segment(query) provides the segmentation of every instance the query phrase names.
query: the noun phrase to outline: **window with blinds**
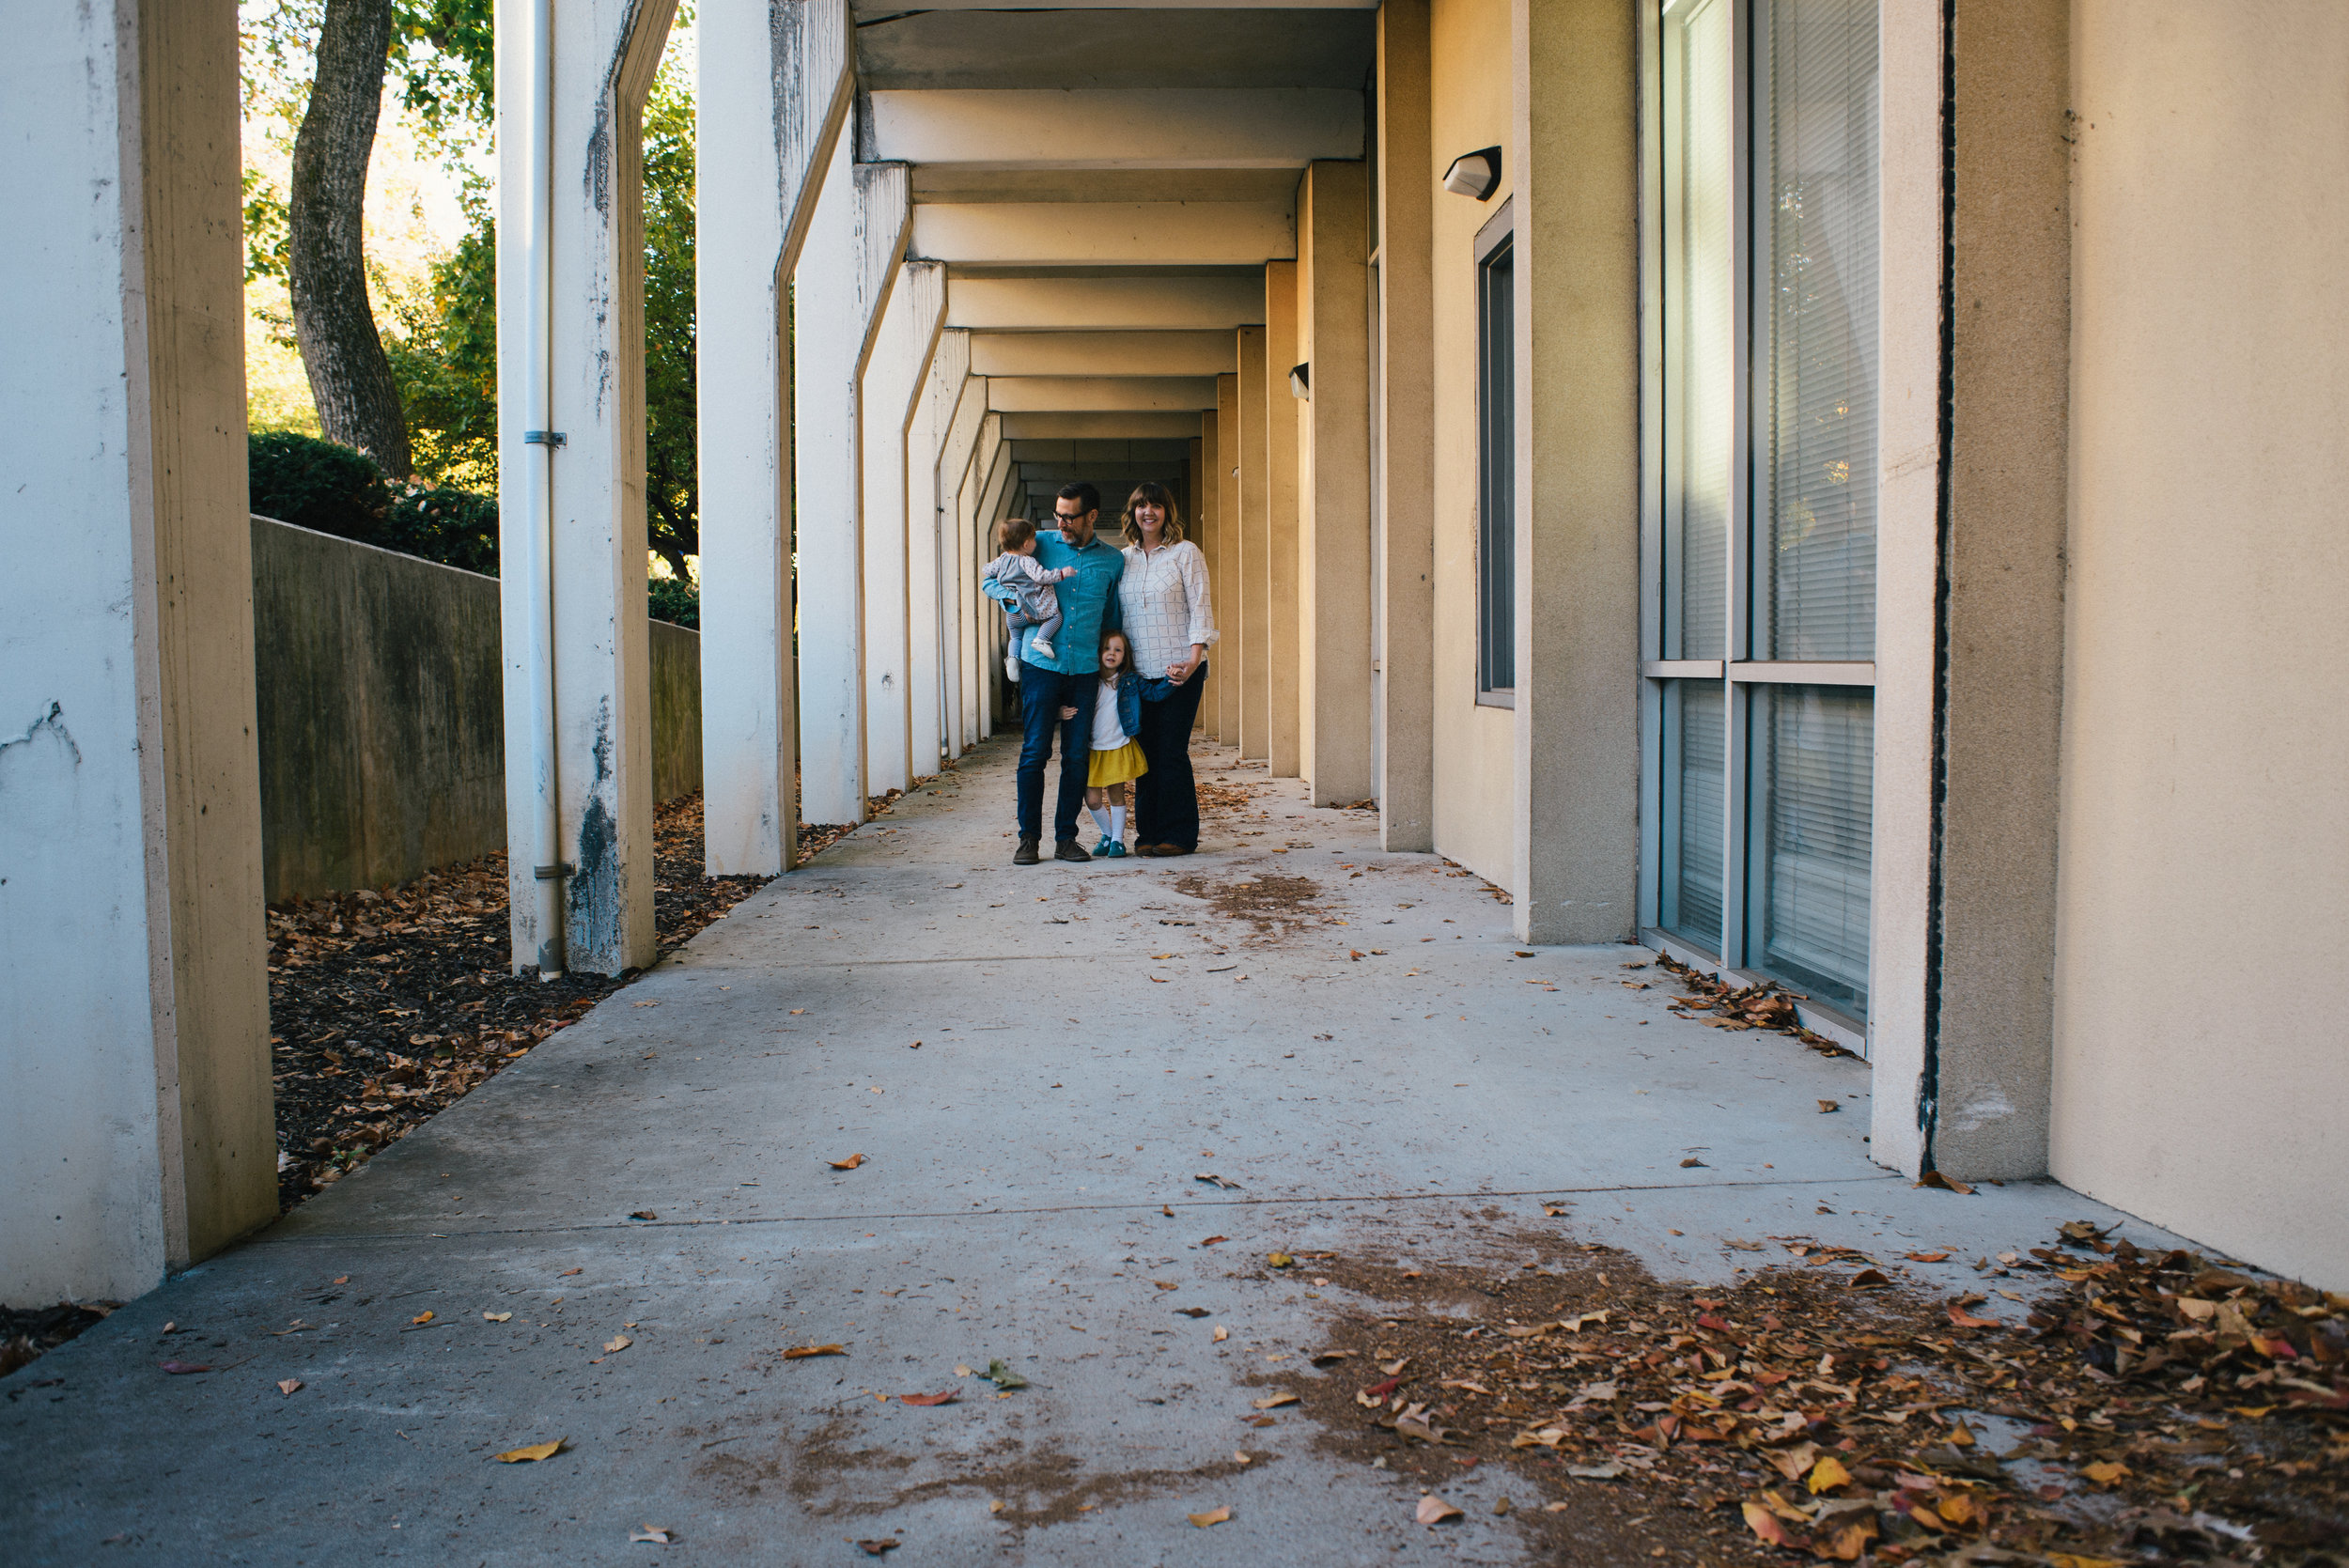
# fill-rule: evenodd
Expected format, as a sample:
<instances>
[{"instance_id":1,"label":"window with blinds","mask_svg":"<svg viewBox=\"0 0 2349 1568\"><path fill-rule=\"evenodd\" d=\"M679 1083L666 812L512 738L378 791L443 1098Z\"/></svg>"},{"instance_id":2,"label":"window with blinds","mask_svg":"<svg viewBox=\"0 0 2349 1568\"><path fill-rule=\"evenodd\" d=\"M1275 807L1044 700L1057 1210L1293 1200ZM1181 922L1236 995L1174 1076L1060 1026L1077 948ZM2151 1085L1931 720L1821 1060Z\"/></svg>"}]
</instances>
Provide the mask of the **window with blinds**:
<instances>
[{"instance_id":1,"label":"window with blinds","mask_svg":"<svg viewBox=\"0 0 2349 1568\"><path fill-rule=\"evenodd\" d=\"M1644 411L1657 425L1654 546L1648 564L1650 744L1657 748L1650 799L1648 917L1661 934L1718 955L1723 969L1767 973L1827 1007L1864 1020L1868 1001L1872 796L1877 451L1878 0L1658 0L1658 95L1651 112L1657 187L1659 349Z\"/></svg>"},{"instance_id":2,"label":"window with blinds","mask_svg":"<svg viewBox=\"0 0 2349 1568\"><path fill-rule=\"evenodd\" d=\"M1515 559L1514 278L1512 240L1504 235L1478 262L1479 377L1478 700L1508 703L1515 688L1514 574Z\"/></svg>"},{"instance_id":3,"label":"window with blinds","mask_svg":"<svg viewBox=\"0 0 2349 1568\"><path fill-rule=\"evenodd\" d=\"M1768 645L1753 657L1785 660L1868 660L1874 654L1876 510L1877 69L1876 0L1773 0L1769 7L1768 177L1769 220L1767 570L1757 571L1755 627Z\"/></svg>"},{"instance_id":4,"label":"window with blinds","mask_svg":"<svg viewBox=\"0 0 2349 1568\"><path fill-rule=\"evenodd\" d=\"M1737 274L1735 232L1734 40L1731 0L1696 0L1671 8L1664 35L1672 130L1667 140L1669 206L1664 215L1667 253L1666 383L1672 406L1666 423L1665 659L1701 660L1725 657L1729 530L1734 490Z\"/></svg>"},{"instance_id":5,"label":"window with blinds","mask_svg":"<svg viewBox=\"0 0 2349 1568\"><path fill-rule=\"evenodd\" d=\"M1753 891L1760 939L1759 967L1820 999L1864 1017L1867 995L1872 815L1873 692L1865 690L1779 685L1755 688L1755 726L1765 739L1754 771L1757 798L1753 804L1763 854Z\"/></svg>"}]
</instances>

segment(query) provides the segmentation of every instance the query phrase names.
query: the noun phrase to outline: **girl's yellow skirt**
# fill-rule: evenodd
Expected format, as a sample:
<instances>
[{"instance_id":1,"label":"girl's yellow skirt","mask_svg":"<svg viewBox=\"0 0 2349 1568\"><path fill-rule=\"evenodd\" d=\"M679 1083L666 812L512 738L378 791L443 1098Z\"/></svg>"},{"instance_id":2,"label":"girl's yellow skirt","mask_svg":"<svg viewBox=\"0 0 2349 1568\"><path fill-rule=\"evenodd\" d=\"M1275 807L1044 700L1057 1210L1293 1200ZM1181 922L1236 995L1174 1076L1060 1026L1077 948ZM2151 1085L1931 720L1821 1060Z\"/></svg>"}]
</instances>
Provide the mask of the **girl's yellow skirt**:
<instances>
[{"instance_id":1,"label":"girl's yellow skirt","mask_svg":"<svg viewBox=\"0 0 2349 1568\"><path fill-rule=\"evenodd\" d=\"M1108 751L1093 751L1090 756L1087 783L1090 787L1099 787L1125 783L1144 775L1149 768L1139 742L1129 737L1121 747Z\"/></svg>"}]
</instances>

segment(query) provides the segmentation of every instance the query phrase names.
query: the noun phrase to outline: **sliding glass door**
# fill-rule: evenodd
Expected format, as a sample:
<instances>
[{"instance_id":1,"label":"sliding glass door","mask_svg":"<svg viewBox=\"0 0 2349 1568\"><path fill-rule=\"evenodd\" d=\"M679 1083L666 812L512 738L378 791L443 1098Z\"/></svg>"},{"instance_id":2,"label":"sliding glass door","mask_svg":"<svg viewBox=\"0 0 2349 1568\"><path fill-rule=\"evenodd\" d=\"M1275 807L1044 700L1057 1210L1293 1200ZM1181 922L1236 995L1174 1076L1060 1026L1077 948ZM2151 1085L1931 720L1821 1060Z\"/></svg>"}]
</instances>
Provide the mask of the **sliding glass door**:
<instances>
[{"instance_id":1,"label":"sliding glass door","mask_svg":"<svg viewBox=\"0 0 2349 1568\"><path fill-rule=\"evenodd\" d=\"M1657 338L1644 411L1652 426L1645 664L1650 769L1645 893L1652 928L1729 969L1770 974L1857 1024L1867 1013L1876 490L1877 0L1662 0L1656 37L1658 89L1651 109Z\"/></svg>"}]
</instances>

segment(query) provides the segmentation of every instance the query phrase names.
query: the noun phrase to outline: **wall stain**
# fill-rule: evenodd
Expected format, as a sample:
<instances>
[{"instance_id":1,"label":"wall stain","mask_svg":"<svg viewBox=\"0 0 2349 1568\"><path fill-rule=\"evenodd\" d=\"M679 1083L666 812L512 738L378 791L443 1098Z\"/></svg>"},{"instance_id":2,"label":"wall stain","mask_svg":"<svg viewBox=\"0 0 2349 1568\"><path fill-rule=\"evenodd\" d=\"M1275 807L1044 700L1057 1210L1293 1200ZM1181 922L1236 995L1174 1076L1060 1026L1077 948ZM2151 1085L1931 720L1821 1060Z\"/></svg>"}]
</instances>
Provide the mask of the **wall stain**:
<instances>
[{"instance_id":1,"label":"wall stain","mask_svg":"<svg viewBox=\"0 0 2349 1568\"><path fill-rule=\"evenodd\" d=\"M47 713L32 722L22 736L0 742L0 758L13 748L26 746L46 734L64 749L77 768L83 759L76 744L62 719L62 704L53 700Z\"/></svg>"}]
</instances>

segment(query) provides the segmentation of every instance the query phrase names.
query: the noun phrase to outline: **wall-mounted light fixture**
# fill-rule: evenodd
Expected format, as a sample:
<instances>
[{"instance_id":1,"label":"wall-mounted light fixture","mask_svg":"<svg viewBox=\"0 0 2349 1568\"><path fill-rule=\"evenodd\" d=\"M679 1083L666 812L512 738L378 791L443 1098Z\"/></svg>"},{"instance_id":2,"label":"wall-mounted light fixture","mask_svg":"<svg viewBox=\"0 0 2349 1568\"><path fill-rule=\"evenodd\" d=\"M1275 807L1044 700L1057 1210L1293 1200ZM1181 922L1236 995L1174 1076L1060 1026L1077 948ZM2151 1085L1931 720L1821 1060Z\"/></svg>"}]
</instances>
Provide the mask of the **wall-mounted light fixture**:
<instances>
[{"instance_id":1,"label":"wall-mounted light fixture","mask_svg":"<svg viewBox=\"0 0 2349 1568\"><path fill-rule=\"evenodd\" d=\"M1470 196L1480 202L1489 199L1497 189L1501 179L1502 157L1501 147L1495 146L1462 155L1452 163L1442 179L1442 187L1453 194Z\"/></svg>"},{"instance_id":2,"label":"wall-mounted light fixture","mask_svg":"<svg viewBox=\"0 0 2349 1568\"><path fill-rule=\"evenodd\" d=\"M1294 365L1288 375L1288 384L1293 396L1300 400L1310 400L1311 396L1310 378L1310 362Z\"/></svg>"}]
</instances>

